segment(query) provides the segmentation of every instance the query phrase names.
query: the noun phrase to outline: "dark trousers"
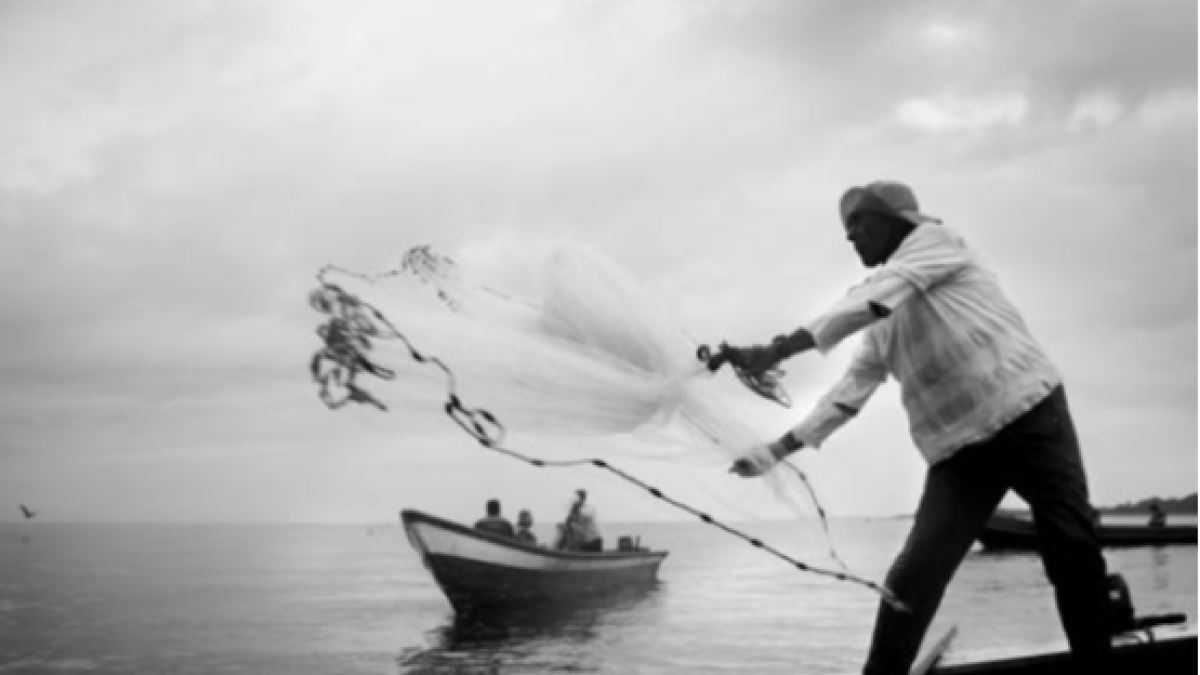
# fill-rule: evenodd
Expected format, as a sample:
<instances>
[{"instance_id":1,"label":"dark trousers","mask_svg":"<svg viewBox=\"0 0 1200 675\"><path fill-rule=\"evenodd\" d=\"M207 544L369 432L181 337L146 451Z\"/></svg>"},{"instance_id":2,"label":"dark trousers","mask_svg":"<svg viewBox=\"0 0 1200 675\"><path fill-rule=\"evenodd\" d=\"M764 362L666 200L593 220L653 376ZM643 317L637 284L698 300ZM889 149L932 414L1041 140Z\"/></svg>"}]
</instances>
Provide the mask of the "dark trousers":
<instances>
[{"instance_id":1,"label":"dark trousers","mask_svg":"<svg viewBox=\"0 0 1200 675\"><path fill-rule=\"evenodd\" d=\"M1095 533L1080 450L1064 392L1060 385L1039 404L986 441L965 447L948 459L931 467L909 537L887 576L886 584L912 611L900 612L881 602L865 671L866 675L907 674L951 578L985 524L1010 488L1030 505L1039 533L1043 565L1055 592L1059 615L1080 672L1101 672L1111 651L1107 600L1106 567Z\"/></svg>"}]
</instances>

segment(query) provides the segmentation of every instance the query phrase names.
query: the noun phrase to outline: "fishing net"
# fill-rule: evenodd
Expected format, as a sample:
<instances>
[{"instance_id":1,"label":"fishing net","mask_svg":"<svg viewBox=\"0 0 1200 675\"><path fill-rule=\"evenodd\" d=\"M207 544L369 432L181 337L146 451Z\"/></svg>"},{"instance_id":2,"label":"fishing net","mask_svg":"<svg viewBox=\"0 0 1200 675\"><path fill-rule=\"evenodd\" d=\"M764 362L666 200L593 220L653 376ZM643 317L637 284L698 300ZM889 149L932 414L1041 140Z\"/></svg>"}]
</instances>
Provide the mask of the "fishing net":
<instances>
[{"instance_id":1,"label":"fishing net","mask_svg":"<svg viewBox=\"0 0 1200 675\"><path fill-rule=\"evenodd\" d=\"M613 449L655 457L724 466L769 437L748 418L745 405L732 404L728 391L696 356L698 344L687 336L661 307L655 307L631 276L590 247L564 243L545 256L537 295L518 296L426 247L409 250L399 271L371 277L328 268L321 279L376 310L414 344L452 368L461 397L491 411L510 431L528 436L621 437ZM406 404L430 389L428 380L441 376L411 359L407 344L359 319L363 325L324 329L343 332L369 351L363 355L372 368L362 368L349 389L332 377L325 385L331 401L369 392L379 408L411 413ZM325 290L314 293L314 304L327 311L337 300Z\"/></svg>"},{"instance_id":2,"label":"fishing net","mask_svg":"<svg viewBox=\"0 0 1200 675\"><path fill-rule=\"evenodd\" d=\"M310 366L326 403L334 409L352 403L410 416L418 401L450 392L443 411L481 444L538 466L592 462L761 548L768 548L600 459L571 462L571 450L666 461L740 485L734 502L709 489L712 499L745 515L745 490L769 491L772 502L798 515L817 511L828 534L824 514L805 476L790 463L756 481L734 481L725 473L730 463L779 433L780 429L756 419L745 399L761 402L743 389L733 391L697 357L699 347L660 304L626 272L594 249L577 243L552 248L534 268L540 271L520 294L496 282L496 270L530 265L529 259L471 269L424 246L408 250L399 269L371 276L327 266L318 276L322 286L311 294L311 303L327 320L318 330L325 344ZM560 454L532 459L509 448L547 438L590 439L601 443L540 443L536 447ZM743 381L761 394L763 382ZM806 571L818 571L776 552ZM831 546L831 556L846 569Z\"/></svg>"}]
</instances>

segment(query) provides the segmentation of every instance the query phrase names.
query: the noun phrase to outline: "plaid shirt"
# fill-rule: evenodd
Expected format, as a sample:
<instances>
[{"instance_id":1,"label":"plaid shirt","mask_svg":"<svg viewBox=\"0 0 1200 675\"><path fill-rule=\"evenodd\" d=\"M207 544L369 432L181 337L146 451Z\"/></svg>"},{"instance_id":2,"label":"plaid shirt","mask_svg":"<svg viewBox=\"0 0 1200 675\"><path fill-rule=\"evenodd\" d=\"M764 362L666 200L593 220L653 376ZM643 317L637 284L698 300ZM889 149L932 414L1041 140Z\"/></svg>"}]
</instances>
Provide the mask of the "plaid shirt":
<instances>
[{"instance_id":1,"label":"plaid shirt","mask_svg":"<svg viewBox=\"0 0 1200 675\"><path fill-rule=\"evenodd\" d=\"M790 433L815 448L860 410L881 383L890 375L899 382L913 440L930 465L939 462L966 445L984 441L1042 400L1061 380L1060 375L1003 292L996 277L952 230L934 222L918 226L883 266L863 284L852 289L843 300L806 326L815 338L818 349L826 353L854 332L865 329L863 340L845 375Z\"/></svg>"}]
</instances>

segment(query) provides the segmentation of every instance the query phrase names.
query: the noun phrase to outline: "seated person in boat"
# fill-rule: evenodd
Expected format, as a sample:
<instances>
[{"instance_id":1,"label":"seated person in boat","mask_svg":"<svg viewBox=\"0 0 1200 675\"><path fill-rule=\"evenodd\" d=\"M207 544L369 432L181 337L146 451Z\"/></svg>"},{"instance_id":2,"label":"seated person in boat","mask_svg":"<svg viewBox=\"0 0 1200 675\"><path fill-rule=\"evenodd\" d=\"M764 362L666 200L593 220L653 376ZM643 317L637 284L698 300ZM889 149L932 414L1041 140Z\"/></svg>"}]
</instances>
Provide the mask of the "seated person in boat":
<instances>
[{"instance_id":1,"label":"seated person in boat","mask_svg":"<svg viewBox=\"0 0 1200 675\"><path fill-rule=\"evenodd\" d=\"M1152 527L1161 527L1166 525L1166 514L1159 503L1156 501L1150 504L1151 516L1149 520L1148 525Z\"/></svg>"},{"instance_id":2,"label":"seated person in boat","mask_svg":"<svg viewBox=\"0 0 1200 675\"><path fill-rule=\"evenodd\" d=\"M475 523L475 529L502 536L511 537L515 537L516 533L512 524L501 515L501 505L499 500L493 499L487 502L486 506L487 516Z\"/></svg>"},{"instance_id":3,"label":"seated person in boat","mask_svg":"<svg viewBox=\"0 0 1200 675\"><path fill-rule=\"evenodd\" d=\"M566 521L562 526L558 548L565 550L588 552L601 552L603 548L603 540L596 524L595 512L591 505L586 502L587 492L581 489L577 491L577 498L570 508Z\"/></svg>"},{"instance_id":4,"label":"seated person in boat","mask_svg":"<svg viewBox=\"0 0 1200 675\"><path fill-rule=\"evenodd\" d=\"M533 545L537 545L537 538L531 529L533 525L533 520L531 514L528 510L522 510L519 514L516 535L517 540Z\"/></svg>"}]
</instances>

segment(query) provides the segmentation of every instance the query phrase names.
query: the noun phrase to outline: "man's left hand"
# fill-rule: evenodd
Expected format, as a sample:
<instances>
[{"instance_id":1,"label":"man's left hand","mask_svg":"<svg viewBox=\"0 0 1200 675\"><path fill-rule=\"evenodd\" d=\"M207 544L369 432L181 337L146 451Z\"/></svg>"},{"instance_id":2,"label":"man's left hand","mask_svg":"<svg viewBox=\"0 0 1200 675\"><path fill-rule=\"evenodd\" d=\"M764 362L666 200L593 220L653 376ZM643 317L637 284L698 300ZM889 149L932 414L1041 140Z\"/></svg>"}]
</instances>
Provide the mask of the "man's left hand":
<instances>
[{"instance_id":1,"label":"man's left hand","mask_svg":"<svg viewBox=\"0 0 1200 675\"><path fill-rule=\"evenodd\" d=\"M769 445L764 444L752 447L748 453L735 461L729 471L743 477L755 477L760 476L770 471L777 462L775 454Z\"/></svg>"}]
</instances>

